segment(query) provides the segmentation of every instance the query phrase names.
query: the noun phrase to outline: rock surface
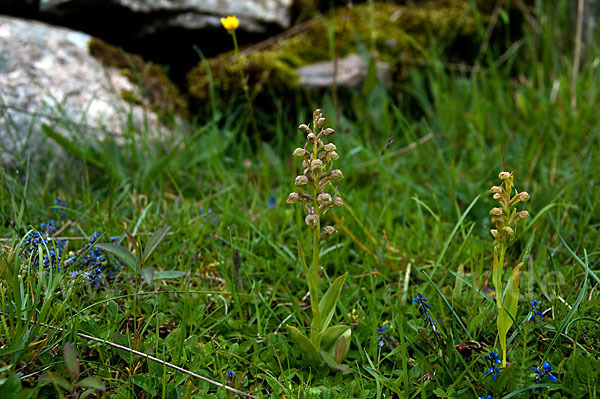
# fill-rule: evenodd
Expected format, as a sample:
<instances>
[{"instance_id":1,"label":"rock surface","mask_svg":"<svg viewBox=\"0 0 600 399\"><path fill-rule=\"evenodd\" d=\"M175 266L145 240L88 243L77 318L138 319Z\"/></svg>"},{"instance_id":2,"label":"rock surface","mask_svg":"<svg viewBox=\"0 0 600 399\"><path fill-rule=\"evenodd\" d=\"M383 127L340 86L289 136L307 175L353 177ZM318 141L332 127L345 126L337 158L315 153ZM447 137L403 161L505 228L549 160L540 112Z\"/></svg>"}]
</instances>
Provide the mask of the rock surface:
<instances>
[{"instance_id":1,"label":"rock surface","mask_svg":"<svg viewBox=\"0 0 600 399\"><path fill-rule=\"evenodd\" d=\"M296 73L299 79L299 85L308 89L327 88L332 87L334 83L334 61L324 61L318 63L312 64L296 69ZM359 85L363 81L367 74L369 66L358 54L351 54L346 57L339 59L336 72L336 77L335 81L337 85L342 86L354 87ZM376 68L377 74L380 79L386 79L390 68L384 62L376 62Z\"/></svg>"},{"instance_id":2,"label":"rock surface","mask_svg":"<svg viewBox=\"0 0 600 399\"><path fill-rule=\"evenodd\" d=\"M143 35L167 28L200 29L208 27L220 27L220 17L230 15L236 15L241 22L240 30L252 32L264 32L267 26L271 24L286 28L290 26L290 9L292 5L292 0L205 0L201 1L193 0L40 0L40 13L48 15L54 15L63 17L69 15L87 16L92 9L113 9L117 11L126 12L145 18L147 24L138 34Z\"/></svg>"},{"instance_id":3,"label":"rock surface","mask_svg":"<svg viewBox=\"0 0 600 399\"><path fill-rule=\"evenodd\" d=\"M121 92L136 93L137 87L115 69L107 68L89 54L88 45L91 39L90 35L66 29L54 27L38 22L0 16L0 150L2 162L6 164L25 161L29 156L39 154L38 148L44 143L43 135L39 130L41 123L48 124L61 133L96 140L105 138L107 133L118 137L131 115L134 124L140 127L147 123L158 124L158 117L141 106L128 104L121 97Z\"/></svg>"},{"instance_id":4,"label":"rock surface","mask_svg":"<svg viewBox=\"0 0 600 399\"><path fill-rule=\"evenodd\" d=\"M220 18L235 14L241 22L237 34L241 45L261 40L290 26L293 0L40 0L38 19L60 26L82 31L116 45L156 63L172 65L171 74L183 77L187 71L199 61L200 58L192 46L197 46L208 58L232 47L231 38L221 26Z\"/></svg>"}]
</instances>

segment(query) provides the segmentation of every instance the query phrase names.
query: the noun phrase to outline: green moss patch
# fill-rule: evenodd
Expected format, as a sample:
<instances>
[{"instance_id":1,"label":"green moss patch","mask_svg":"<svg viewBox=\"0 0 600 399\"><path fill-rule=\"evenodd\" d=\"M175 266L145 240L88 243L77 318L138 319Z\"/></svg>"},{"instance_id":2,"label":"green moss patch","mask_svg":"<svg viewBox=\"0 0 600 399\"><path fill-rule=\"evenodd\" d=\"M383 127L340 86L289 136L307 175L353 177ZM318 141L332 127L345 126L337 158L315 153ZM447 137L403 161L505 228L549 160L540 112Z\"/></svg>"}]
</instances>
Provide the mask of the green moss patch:
<instances>
[{"instance_id":1,"label":"green moss patch","mask_svg":"<svg viewBox=\"0 0 600 399\"><path fill-rule=\"evenodd\" d=\"M143 105L163 117L168 117L176 114L189 119L188 103L185 97L159 66L145 61L139 56L126 53L121 49L109 44L98 38L93 38L88 45L89 51L92 56L100 61L106 66L116 68L134 84L138 86L140 90L135 93L128 91L121 93L124 100Z\"/></svg>"}]
</instances>

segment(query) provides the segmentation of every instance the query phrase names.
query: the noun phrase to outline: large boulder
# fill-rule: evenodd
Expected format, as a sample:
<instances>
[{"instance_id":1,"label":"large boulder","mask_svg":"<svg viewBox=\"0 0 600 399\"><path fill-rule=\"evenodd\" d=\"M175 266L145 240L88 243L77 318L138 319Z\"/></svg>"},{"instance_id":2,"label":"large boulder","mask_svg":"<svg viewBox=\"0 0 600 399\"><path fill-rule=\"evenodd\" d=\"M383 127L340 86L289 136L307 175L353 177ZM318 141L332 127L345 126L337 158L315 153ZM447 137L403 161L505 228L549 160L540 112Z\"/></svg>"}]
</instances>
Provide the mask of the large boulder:
<instances>
[{"instance_id":1,"label":"large boulder","mask_svg":"<svg viewBox=\"0 0 600 399\"><path fill-rule=\"evenodd\" d=\"M172 76L183 76L200 58L192 46L196 46L207 56L213 56L231 47L231 38L221 26L220 18L230 15L236 15L240 21L239 29L241 44L259 41L275 33L291 27L291 12L293 0L96 0L40 0L38 18L50 23L82 31L144 57L157 63L172 65L171 72Z\"/></svg>"},{"instance_id":2,"label":"large boulder","mask_svg":"<svg viewBox=\"0 0 600 399\"><path fill-rule=\"evenodd\" d=\"M111 12L122 12L134 20L144 21L143 26L137 27L135 34L139 36L150 35L162 30L176 28L195 30L202 29L209 27L216 28L220 27L220 16L236 15L242 23L242 30L249 32L265 32L270 25L274 25L284 28L290 27L290 9L292 5L292 0L206 0L202 1L192 0L46 0L40 0L40 13L44 15L54 15L60 17L71 17L98 20L94 12L99 10L106 13ZM131 24L129 28L133 30Z\"/></svg>"},{"instance_id":3,"label":"large boulder","mask_svg":"<svg viewBox=\"0 0 600 399\"><path fill-rule=\"evenodd\" d=\"M149 109L154 106L140 91L140 86L132 82L131 78L116 68L107 67L91 55L89 47L93 37L80 32L55 27L39 22L0 16L0 151L3 164L26 160L33 155L40 154L39 147L45 142L39 130L42 123L65 135L87 136L92 140L102 140L108 135L119 136L127 124L132 122L141 129L148 124L158 126L161 117Z\"/></svg>"}]
</instances>

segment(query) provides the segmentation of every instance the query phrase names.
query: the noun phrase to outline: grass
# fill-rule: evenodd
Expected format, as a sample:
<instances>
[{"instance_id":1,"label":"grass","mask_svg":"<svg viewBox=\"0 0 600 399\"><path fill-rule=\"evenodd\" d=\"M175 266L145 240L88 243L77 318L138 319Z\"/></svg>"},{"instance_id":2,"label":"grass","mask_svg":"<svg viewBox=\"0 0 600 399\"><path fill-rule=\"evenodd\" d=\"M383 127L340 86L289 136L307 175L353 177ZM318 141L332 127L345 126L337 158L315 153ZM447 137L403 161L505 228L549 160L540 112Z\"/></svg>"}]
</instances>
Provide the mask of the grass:
<instances>
[{"instance_id":1,"label":"grass","mask_svg":"<svg viewBox=\"0 0 600 399\"><path fill-rule=\"evenodd\" d=\"M300 208L284 204L297 171L290 152L304 141L295 128L308 120L315 105L321 107L331 123L336 114L329 94L309 94L299 107L288 108L282 99L272 111L256 109L259 129L268 139L257 148L248 135L250 122L246 107L236 100L199 119L189 132L177 128L161 131L159 144L148 139L156 135L123 126L124 142L86 143L74 130L62 156L49 145L39 160L3 168L0 180L0 235L5 238L0 263L2 312L0 320L0 398L76 396L91 388L98 397L237 397L222 388L104 342L130 348L257 397L316 398L425 398L598 397L600 362L600 301L598 293L600 242L600 140L597 106L599 81L594 49L590 49L577 79L577 112L571 110L571 61L563 52L569 36L552 26L563 24L559 10L538 17L540 34L527 30L518 51L500 66L492 50L478 73L459 73L445 68L440 60L412 72L400 91L378 82L346 94L335 140L341 158L335 163L345 174L341 193L347 205L336 213L339 236L323 245L321 260L325 277L349 273L334 320L352 327L352 341L347 358L348 374L307 364L288 335L284 325L307 326L306 286L296 254L295 241L311 242ZM506 255L511 265L525 259L516 323L508 334L508 364L496 381L486 374L485 353L498 352L495 305L490 288L493 247L488 211L495 204L488 192L502 169L501 144L508 169L516 172L518 188L532 194L525 208L531 213ZM107 266L114 272L92 287L84 274L71 274L68 268L43 270L35 260L48 254L56 241L33 249L28 257L14 255L26 233L53 219L66 241L65 253L80 250L95 232L102 234L97 242L118 242L132 251L138 240L145 246L154 231L172 227L144 265L154 267L154 280L108 254ZM411 301L419 292L426 297L440 335L433 334ZM558 382L543 377L538 394L533 369L549 361ZM545 316L529 322L532 300L537 299ZM68 205L54 210L57 196ZM390 135L395 142L381 156ZM93 375L97 380L76 384ZM45 130L53 138L53 126Z\"/></svg>"}]
</instances>

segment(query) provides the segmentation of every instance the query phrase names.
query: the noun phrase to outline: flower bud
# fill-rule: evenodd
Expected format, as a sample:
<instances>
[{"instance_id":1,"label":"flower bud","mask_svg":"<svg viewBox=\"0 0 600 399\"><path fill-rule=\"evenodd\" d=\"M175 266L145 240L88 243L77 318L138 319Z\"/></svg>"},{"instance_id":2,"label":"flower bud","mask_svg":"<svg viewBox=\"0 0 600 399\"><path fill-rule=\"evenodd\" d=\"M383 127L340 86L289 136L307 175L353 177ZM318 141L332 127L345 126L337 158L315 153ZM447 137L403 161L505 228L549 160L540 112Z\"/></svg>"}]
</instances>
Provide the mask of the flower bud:
<instances>
[{"instance_id":1,"label":"flower bud","mask_svg":"<svg viewBox=\"0 0 600 399\"><path fill-rule=\"evenodd\" d=\"M325 226L322 230L321 235L320 233L320 238L324 240L327 240L332 236L338 233L338 231L332 226Z\"/></svg>"},{"instance_id":2,"label":"flower bud","mask_svg":"<svg viewBox=\"0 0 600 399\"><path fill-rule=\"evenodd\" d=\"M334 202L334 206L337 207L342 207L344 205L343 201L340 197L336 196L335 195Z\"/></svg>"},{"instance_id":3,"label":"flower bud","mask_svg":"<svg viewBox=\"0 0 600 399\"><path fill-rule=\"evenodd\" d=\"M339 181L343 179L344 177L342 171L339 169L335 169L331 172L331 176L332 180L337 181Z\"/></svg>"},{"instance_id":4,"label":"flower bud","mask_svg":"<svg viewBox=\"0 0 600 399\"><path fill-rule=\"evenodd\" d=\"M335 151L337 148L333 143L329 143L324 146L324 150L327 152Z\"/></svg>"},{"instance_id":5,"label":"flower bud","mask_svg":"<svg viewBox=\"0 0 600 399\"><path fill-rule=\"evenodd\" d=\"M307 152L305 149L301 148L296 148L293 153L294 158L295 157L299 157L301 158L305 156Z\"/></svg>"},{"instance_id":6,"label":"flower bud","mask_svg":"<svg viewBox=\"0 0 600 399\"><path fill-rule=\"evenodd\" d=\"M326 157L328 161L334 161L340 158L336 151L332 151L327 153L327 157Z\"/></svg>"},{"instance_id":7,"label":"flower bud","mask_svg":"<svg viewBox=\"0 0 600 399\"><path fill-rule=\"evenodd\" d=\"M510 178L511 176L511 174L509 172L505 171L501 172L500 172L498 176L501 180L506 180Z\"/></svg>"},{"instance_id":8,"label":"flower bud","mask_svg":"<svg viewBox=\"0 0 600 399\"><path fill-rule=\"evenodd\" d=\"M530 195L526 192L522 192L518 194L520 201L525 202L529 200L530 199Z\"/></svg>"},{"instance_id":9,"label":"flower bud","mask_svg":"<svg viewBox=\"0 0 600 399\"><path fill-rule=\"evenodd\" d=\"M502 195L498 193L496 193L493 195L493 199L497 200L501 200L502 199Z\"/></svg>"},{"instance_id":10,"label":"flower bud","mask_svg":"<svg viewBox=\"0 0 600 399\"><path fill-rule=\"evenodd\" d=\"M307 168L308 166L308 162L307 160L303 160L302 162L302 166L303 168Z\"/></svg>"},{"instance_id":11,"label":"flower bud","mask_svg":"<svg viewBox=\"0 0 600 399\"><path fill-rule=\"evenodd\" d=\"M527 219L530 215L528 211L521 211L517 213L517 216L519 220Z\"/></svg>"},{"instance_id":12,"label":"flower bud","mask_svg":"<svg viewBox=\"0 0 600 399\"><path fill-rule=\"evenodd\" d=\"M322 118L322 117L317 120L317 127L321 128L325 122L325 118Z\"/></svg>"},{"instance_id":13,"label":"flower bud","mask_svg":"<svg viewBox=\"0 0 600 399\"><path fill-rule=\"evenodd\" d=\"M304 175L300 175L296 177L295 181L295 185L298 186L304 185L308 183L309 181L308 177Z\"/></svg>"},{"instance_id":14,"label":"flower bud","mask_svg":"<svg viewBox=\"0 0 600 399\"><path fill-rule=\"evenodd\" d=\"M321 118L322 114L322 113L321 109L316 109L313 114L313 119L317 119Z\"/></svg>"},{"instance_id":15,"label":"flower bud","mask_svg":"<svg viewBox=\"0 0 600 399\"><path fill-rule=\"evenodd\" d=\"M300 125L299 126L299 130L300 130L305 133L308 134L312 133L312 131L306 124L302 124Z\"/></svg>"},{"instance_id":16,"label":"flower bud","mask_svg":"<svg viewBox=\"0 0 600 399\"><path fill-rule=\"evenodd\" d=\"M491 218L491 222L494 223L502 222L503 220L502 216L494 216Z\"/></svg>"},{"instance_id":17,"label":"flower bud","mask_svg":"<svg viewBox=\"0 0 600 399\"><path fill-rule=\"evenodd\" d=\"M313 133L309 133L307 136L307 140L311 143L313 143L314 142L316 137Z\"/></svg>"},{"instance_id":18,"label":"flower bud","mask_svg":"<svg viewBox=\"0 0 600 399\"><path fill-rule=\"evenodd\" d=\"M326 206L331 204L332 202L332 198L330 194L326 193L322 193L317 196L317 200L319 204L319 205Z\"/></svg>"},{"instance_id":19,"label":"flower bud","mask_svg":"<svg viewBox=\"0 0 600 399\"><path fill-rule=\"evenodd\" d=\"M506 233L507 233L509 237L511 237L515 235L514 231L511 227L507 226L504 226L502 230Z\"/></svg>"},{"instance_id":20,"label":"flower bud","mask_svg":"<svg viewBox=\"0 0 600 399\"><path fill-rule=\"evenodd\" d=\"M501 193L503 192L503 188L500 186L493 186L490 190L491 193Z\"/></svg>"},{"instance_id":21,"label":"flower bud","mask_svg":"<svg viewBox=\"0 0 600 399\"><path fill-rule=\"evenodd\" d=\"M490 231L493 237L497 239L499 237L499 233L498 230L494 229L491 229Z\"/></svg>"},{"instance_id":22,"label":"flower bud","mask_svg":"<svg viewBox=\"0 0 600 399\"><path fill-rule=\"evenodd\" d=\"M323 130L322 133L325 136L331 135L331 134L335 133L334 129L330 128L327 128Z\"/></svg>"},{"instance_id":23,"label":"flower bud","mask_svg":"<svg viewBox=\"0 0 600 399\"><path fill-rule=\"evenodd\" d=\"M499 207L494 207L496 208L492 208L490 212L490 215L495 216L499 216L503 215L503 209Z\"/></svg>"},{"instance_id":24,"label":"flower bud","mask_svg":"<svg viewBox=\"0 0 600 399\"><path fill-rule=\"evenodd\" d=\"M316 227L319 222L319 216L315 214L310 214L305 217L305 222L308 226L315 227Z\"/></svg>"},{"instance_id":25,"label":"flower bud","mask_svg":"<svg viewBox=\"0 0 600 399\"><path fill-rule=\"evenodd\" d=\"M286 202L286 203L291 204L297 203L299 201L300 197L299 193L296 193L294 192L289 194L287 199Z\"/></svg>"},{"instance_id":26,"label":"flower bud","mask_svg":"<svg viewBox=\"0 0 600 399\"><path fill-rule=\"evenodd\" d=\"M314 159L316 160L312 160L310 166L312 170L317 169L323 168L322 167L323 165L321 160L319 159Z\"/></svg>"}]
</instances>

